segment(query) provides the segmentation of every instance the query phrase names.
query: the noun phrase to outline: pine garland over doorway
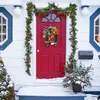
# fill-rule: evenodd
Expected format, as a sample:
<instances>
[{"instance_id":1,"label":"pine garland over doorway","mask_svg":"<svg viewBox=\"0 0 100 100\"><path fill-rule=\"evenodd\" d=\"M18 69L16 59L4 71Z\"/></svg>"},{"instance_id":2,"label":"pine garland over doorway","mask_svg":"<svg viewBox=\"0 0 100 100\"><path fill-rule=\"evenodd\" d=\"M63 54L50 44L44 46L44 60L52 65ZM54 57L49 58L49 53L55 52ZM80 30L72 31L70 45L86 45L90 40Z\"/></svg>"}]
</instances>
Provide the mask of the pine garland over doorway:
<instances>
[{"instance_id":1,"label":"pine garland over doorway","mask_svg":"<svg viewBox=\"0 0 100 100\"><path fill-rule=\"evenodd\" d=\"M77 5L75 4L69 4L69 7L67 7L64 9L61 8L55 5L55 3L52 4L48 3L48 6L46 8L40 9L36 8L35 4L32 3L32 2L28 2L30 3L27 3L27 15L28 15L26 19L26 30L25 45L25 57L26 71L28 75L31 75L30 72L31 63L30 65L31 61L31 59L32 47L30 41L31 43L32 37L31 24L33 20L32 19L33 14L35 13L35 15L42 14L48 14L52 9L57 11L58 14L64 14L69 16L71 20L71 22L70 27L71 25L70 32L70 39L69 39L71 43L71 53L70 53L68 61L71 66L76 66L76 62L75 55L77 47L77 40L76 36L77 32L76 25L76 15Z\"/></svg>"}]
</instances>

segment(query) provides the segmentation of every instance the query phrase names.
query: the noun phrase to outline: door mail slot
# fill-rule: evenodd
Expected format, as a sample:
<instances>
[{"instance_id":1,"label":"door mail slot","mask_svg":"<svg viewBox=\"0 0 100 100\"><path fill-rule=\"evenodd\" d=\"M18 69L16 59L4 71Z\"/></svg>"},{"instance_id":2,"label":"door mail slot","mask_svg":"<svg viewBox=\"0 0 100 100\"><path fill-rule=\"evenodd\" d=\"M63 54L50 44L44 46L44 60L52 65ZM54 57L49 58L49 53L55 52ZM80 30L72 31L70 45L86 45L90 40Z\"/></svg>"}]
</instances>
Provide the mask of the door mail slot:
<instances>
[{"instance_id":1,"label":"door mail slot","mask_svg":"<svg viewBox=\"0 0 100 100\"><path fill-rule=\"evenodd\" d=\"M79 51L78 54L78 58L81 59L93 59L93 51Z\"/></svg>"}]
</instances>

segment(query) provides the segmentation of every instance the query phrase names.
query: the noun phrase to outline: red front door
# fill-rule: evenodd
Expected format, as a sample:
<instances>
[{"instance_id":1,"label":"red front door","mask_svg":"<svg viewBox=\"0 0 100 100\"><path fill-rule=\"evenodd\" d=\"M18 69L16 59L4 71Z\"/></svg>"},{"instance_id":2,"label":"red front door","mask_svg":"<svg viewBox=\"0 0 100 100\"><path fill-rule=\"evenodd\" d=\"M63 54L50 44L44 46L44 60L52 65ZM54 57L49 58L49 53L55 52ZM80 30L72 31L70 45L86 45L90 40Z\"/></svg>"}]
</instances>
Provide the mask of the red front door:
<instances>
[{"instance_id":1,"label":"red front door","mask_svg":"<svg viewBox=\"0 0 100 100\"><path fill-rule=\"evenodd\" d=\"M37 45L36 50L36 77L41 79L42 78L52 78L63 77L64 75L64 66L66 59L65 61L66 51L66 16L64 15L57 15L56 11L52 11L47 15L38 15L36 18L36 47ZM41 36L43 36L43 33L44 27L50 27L48 26L53 26L57 28L59 31L57 45L55 46L50 46L52 45L46 46L44 45L45 39Z\"/></svg>"}]
</instances>

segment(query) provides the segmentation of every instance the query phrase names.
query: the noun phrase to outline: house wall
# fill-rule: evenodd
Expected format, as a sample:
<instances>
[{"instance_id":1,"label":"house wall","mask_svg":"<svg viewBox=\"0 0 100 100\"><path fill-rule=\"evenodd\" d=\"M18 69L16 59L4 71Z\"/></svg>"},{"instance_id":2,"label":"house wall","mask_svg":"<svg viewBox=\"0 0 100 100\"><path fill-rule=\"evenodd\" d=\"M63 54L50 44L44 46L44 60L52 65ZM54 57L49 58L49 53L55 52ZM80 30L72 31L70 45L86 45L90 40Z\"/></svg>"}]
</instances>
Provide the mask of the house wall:
<instances>
[{"instance_id":1,"label":"house wall","mask_svg":"<svg viewBox=\"0 0 100 100\"><path fill-rule=\"evenodd\" d=\"M26 6L26 2L23 2L23 6L21 15L19 16L15 15L13 11L14 9L13 5L4 6L6 10L7 9L10 12L13 17L13 41L5 50L1 51L0 52L4 62L6 68L8 73L11 77L15 84L16 85L27 85L33 83L33 75L32 77L27 75L25 71L25 62L24 64L25 52L24 44L25 38L25 30L26 22L25 18L27 17Z\"/></svg>"},{"instance_id":2,"label":"house wall","mask_svg":"<svg viewBox=\"0 0 100 100\"><path fill-rule=\"evenodd\" d=\"M89 43L90 33L90 17L98 8L98 6L94 6L90 5L89 10L90 12L88 16L81 15L83 14L80 12L80 8L78 11L77 20L77 27L78 31L77 35L78 43L78 48L77 52L80 50L92 50L94 54L93 59L91 60L79 60L86 66L88 66L92 64L93 70L93 74L92 78L93 78L92 82L93 86L100 86L99 84L100 82L100 65L99 67L100 63L100 59L98 58L99 52L97 52L95 48Z\"/></svg>"},{"instance_id":3,"label":"house wall","mask_svg":"<svg viewBox=\"0 0 100 100\"><path fill-rule=\"evenodd\" d=\"M32 28L33 40L31 41L32 47L33 45L32 52L33 52L31 56L32 57L31 62L32 60L31 65L32 65L30 71L31 69L31 76L27 75L25 71L25 65L24 61L25 55L24 41L25 37L25 27L26 23L25 19L27 16L26 10L26 6L27 0L25 0L23 3L23 8L22 12L20 16L16 16L13 12L13 6L3 6L12 14L13 18L13 41L5 50L1 51L1 55L4 61L5 65L5 66L7 69L8 74L10 75L16 86L33 85L38 83L39 84L44 83L42 84L50 83L55 84L61 83L62 79L55 79L51 80L49 78L49 81L42 79L44 80L36 80L36 43L36 22L35 15L33 15L33 19ZM78 54L77 54L79 50L91 50L94 52L94 56L93 60L81 60L84 65L89 66L91 63L94 69L93 72L93 80L92 82L93 86L100 86L99 81L100 83L100 72L99 74L100 66L100 62L98 58L98 56L99 52L96 51L89 42L90 33L89 32L89 18L92 13L99 7L95 6L90 6L90 12L88 16L83 16L80 9L81 5L81 4L80 0L55 0L59 5L61 7L67 7L70 2L75 3L76 3L78 7L77 8L77 27L78 31L77 33L78 47L76 55L76 58L79 62L78 58ZM67 27L67 37L66 58L67 60L70 53L70 43L68 39L69 37L70 20L68 16L66 21ZM48 3L48 1L52 3L55 1L53 0L47 0L49 1L43 0L33 0L33 4L34 2L39 8L46 7L46 6ZM56 83L55 81L56 80Z\"/></svg>"}]
</instances>

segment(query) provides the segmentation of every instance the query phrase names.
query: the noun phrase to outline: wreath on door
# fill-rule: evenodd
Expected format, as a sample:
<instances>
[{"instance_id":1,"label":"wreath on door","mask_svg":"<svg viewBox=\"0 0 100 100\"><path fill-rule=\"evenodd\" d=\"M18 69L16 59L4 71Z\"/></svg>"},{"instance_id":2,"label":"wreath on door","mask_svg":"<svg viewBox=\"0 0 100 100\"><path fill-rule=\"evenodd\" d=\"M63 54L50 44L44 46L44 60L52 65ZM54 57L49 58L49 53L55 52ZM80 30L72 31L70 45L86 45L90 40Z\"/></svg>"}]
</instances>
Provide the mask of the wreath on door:
<instances>
[{"instance_id":1,"label":"wreath on door","mask_svg":"<svg viewBox=\"0 0 100 100\"><path fill-rule=\"evenodd\" d=\"M45 38L45 40L44 45L47 46L56 46L58 41L58 33L59 33L57 28L55 26L51 26L47 27L48 26L44 27L43 34L43 36L41 37ZM51 39L54 38L53 40Z\"/></svg>"}]
</instances>

